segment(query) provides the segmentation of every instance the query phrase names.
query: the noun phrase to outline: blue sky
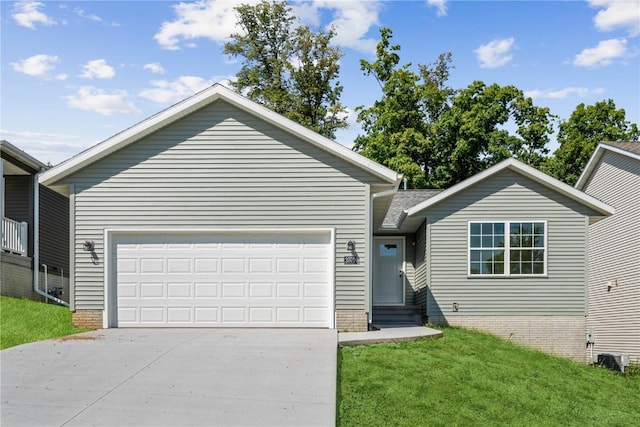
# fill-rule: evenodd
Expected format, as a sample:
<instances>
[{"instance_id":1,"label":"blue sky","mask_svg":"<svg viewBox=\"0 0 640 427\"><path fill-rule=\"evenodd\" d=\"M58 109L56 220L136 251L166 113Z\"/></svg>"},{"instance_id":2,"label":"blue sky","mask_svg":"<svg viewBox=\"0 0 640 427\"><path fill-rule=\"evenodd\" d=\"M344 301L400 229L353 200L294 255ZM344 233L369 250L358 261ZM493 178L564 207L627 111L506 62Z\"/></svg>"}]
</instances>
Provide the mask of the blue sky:
<instances>
[{"instance_id":1,"label":"blue sky","mask_svg":"<svg viewBox=\"0 0 640 427\"><path fill-rule=\"evenodd\" d=\"M0 136L42 161L56 164L216 82L229 82L241 66L238 61L222 55L222 45L235 29L234 1L202 0L193 2L153 1L111 1L1 2ZM431 0L409 1L323 1L291 2L300 21L320 29L332 24L337 28L336 42L346 53L341 61L342 102L352 111L357 105L370 105L381 95L376 81L360 72L359 59L373 60L380 27L390 27L394 32L394 42L401 45L401 63L425 64L435 61L439 53L452 51L454 67L449 84L455 88L465 87L475 80L504 85L513 84L532 97L537 105L546 106L562 119L567 119L579 103L591 104L611 97L619 108L625 108L628 120L640 124L640 0L538 1L463 1ZM360 130L352 113L350 129L338 132L337 141L349 147Z\"/></svg>"}]
</instances>

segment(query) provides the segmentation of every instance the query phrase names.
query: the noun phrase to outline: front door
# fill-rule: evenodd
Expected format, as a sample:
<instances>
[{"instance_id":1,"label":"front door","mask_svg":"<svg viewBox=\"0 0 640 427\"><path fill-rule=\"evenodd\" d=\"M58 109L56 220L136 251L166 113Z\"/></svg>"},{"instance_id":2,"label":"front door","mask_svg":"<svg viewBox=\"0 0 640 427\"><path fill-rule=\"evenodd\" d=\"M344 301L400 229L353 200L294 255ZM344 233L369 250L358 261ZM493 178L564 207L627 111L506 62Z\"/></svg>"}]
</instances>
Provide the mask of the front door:
<instances>
[{"instance_id":1,"label":"front door","mask_svg":"<svg viewBox=\"0 0 640 427\"><path fill-rule=\"evenodd\" d=\"M373 305L397 305L404 304L404 239L396 237L375 237L374 242L375 247L374 252Z\"/></svg>"}]
</instances>

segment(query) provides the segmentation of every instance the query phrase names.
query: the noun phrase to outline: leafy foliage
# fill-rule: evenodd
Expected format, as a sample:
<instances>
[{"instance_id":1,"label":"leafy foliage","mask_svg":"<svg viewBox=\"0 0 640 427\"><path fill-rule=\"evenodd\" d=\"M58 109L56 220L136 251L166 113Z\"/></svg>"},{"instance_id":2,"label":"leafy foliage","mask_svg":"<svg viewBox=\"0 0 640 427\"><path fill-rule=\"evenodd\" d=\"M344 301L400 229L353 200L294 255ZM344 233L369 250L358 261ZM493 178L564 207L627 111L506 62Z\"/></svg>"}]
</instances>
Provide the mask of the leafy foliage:
<instances>
[{"instance_id":1,"label":"leafy foliage","mask_svg":"<svg viewBox=\"0 0 640 427\"><path fill-rule=\"evenodd\" d=\"M554 117L547 108L538 107L515 86L488 85L478 80L462 90L454 90L446 84L452 67L451 53L441 54L435 63L418 66L419 74L411 70L411 62L400 67L400 45L391 45L392 31L383 27L375 62L361 61L361 68L366 75L373 75L381 86L383 96L369 108L358 107L358 118L366 135L360 135L355 139L354 149L364 155L402 173L415 188L426 187L442 188L450 186L508 157L513 157L539 168L545 160ZM512 134L505 128L510 123L516 127L516 135Z\"/></svg>"},{"instance_id":2,"label":"leafy foliage","mask_svg":"<svg viewBox=\"0 0 640 427\"><path fill-rule=\"evenodd\" d=\"M339 75L339 60L343 54L338 48L331 45L335 30L314 32L307 26L297 26L291 8L286 1L263 1L256 4L243 4L235 8L241 32L231 34L231 40L224 45L224 54L243 58L243 64L233 85L237 91L244 92L251 99L321 134L331 138L335 137L335 130L346 126L346 110L338 101L343 88L337 80Z\"/></svg>"},{"instance_id":3,"label":"leafy foliage","mask_svg":"<svg viewBox=\"0 0 640 427\"><path fill-rule=\"evenodd\" d=\"M610 99L586 106L582 103L578 105L568 120L561 122L559 126L558 139L560 145L548 162L546 171L555 177L571 185L575 184L599 142L608 141L637 141L640 137L640 133L636 124L627 121L624 109L617 109L613 100Z\"/></svg>"}]
</instances>

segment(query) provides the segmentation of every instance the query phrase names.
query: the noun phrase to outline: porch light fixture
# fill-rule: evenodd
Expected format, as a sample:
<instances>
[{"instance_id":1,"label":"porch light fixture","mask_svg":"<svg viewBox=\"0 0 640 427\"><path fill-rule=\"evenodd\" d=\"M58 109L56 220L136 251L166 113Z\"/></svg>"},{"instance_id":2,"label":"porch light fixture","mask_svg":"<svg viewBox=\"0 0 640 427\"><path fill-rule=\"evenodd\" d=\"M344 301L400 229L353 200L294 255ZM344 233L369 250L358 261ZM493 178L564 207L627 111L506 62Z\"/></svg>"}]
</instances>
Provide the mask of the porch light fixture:
<instances>
[{"instance_id":1,"label":"porch light fixture","mask_svg":"<svg viewBox=\"0 0 640 427\"><path fill-rule=\"evenodd\" d=\"M92 252L94 250L95 246L95 245L94 241L85 241L83 245L83 249L88 252Z\"/></svg>"},{"instance_id":2,"label":"porch light fixture","mask_svg":"<svg viewBox=\"0 0 640 427\"><path fill-rule=\"evenodd\" d=\"M356 250L355 249L355 242L351 240L347 242L347 250L352 251Z\"/></svg>"}]
</instances>

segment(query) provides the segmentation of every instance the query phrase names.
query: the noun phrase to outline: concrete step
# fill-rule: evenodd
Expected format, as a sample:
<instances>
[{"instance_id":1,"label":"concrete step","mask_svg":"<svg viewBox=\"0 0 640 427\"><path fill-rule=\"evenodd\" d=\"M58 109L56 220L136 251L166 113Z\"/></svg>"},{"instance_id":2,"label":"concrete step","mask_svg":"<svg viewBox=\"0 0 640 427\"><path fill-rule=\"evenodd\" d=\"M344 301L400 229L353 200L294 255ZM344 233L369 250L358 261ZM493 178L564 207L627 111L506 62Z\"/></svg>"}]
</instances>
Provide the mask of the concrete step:
<instances>
[{"instance_id":1,"label":"concrete step","mask_svg":"<svg viewBox=\"0 0 640 427\"><path fill-rule=\"evenodd\" d=\"M421 325L423 322L421 307L418 305L405 305L403 306L373 306L372 321L375 324Z\"/></svg>"}]
</instances>

